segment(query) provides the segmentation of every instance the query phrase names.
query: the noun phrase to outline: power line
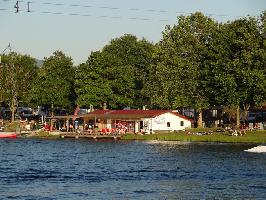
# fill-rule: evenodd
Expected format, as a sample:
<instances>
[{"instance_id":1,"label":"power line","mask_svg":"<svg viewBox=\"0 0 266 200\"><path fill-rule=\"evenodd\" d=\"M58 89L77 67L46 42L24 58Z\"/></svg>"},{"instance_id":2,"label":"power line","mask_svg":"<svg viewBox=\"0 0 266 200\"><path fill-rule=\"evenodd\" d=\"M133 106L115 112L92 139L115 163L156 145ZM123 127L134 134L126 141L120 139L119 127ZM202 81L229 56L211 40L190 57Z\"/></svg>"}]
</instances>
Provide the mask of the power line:
<instances>
[{"instance_id":1,"label":"power line","mask_svg":"<svg viewBox=\"0 0 266 200\"><path fill-rule=\"evenodd\" d=\"M115 10L119 10L136 11L140 12L161 13L167 13L171 12L166 10L148 9L130 8L111 7L109 6L95 6L91 5L73 4L56 3L46 2L41 2L42 3L41 4L47 5L62 6L75 7L92 8L104 9ZM230 17L230 15L220 14L207 13L207 15L212 16L226 17ZM176 11L175 13L187 15L193 14L190 12L184 12ZM243 17L241 16L231 16L234 17ZM36 3L36 2L34 2L32 3ZM39 4L40 2L37 2Z\"/></svg>"},{"instance_id":2,"label":"power line","mask_svg":"<svg viewBox=\"0 0 266 200\"><path fill-rule=\"evenodd\" d=\"M34 1L31 3L39 3L45 5L63 6L74 7L92 8L106 9L115 10L124 10L133 11L137 11L154 12L165 13L169 12L165 10L161 10L151 9L144 10L137 8L129 8L125 9L118 7L102 6L85 5L83 4L71 4L59 3L43 2L38 2Z\"/></svg>"},{"instance_id":3,"label":"power line","mask_svg":"<svg viewBox=\"0 0 266 200\"><path fill-rule=\"evenodd\" d=\"M113 10L126 10L130 11L147 12L165 13L169 13L169 11L165 10L148 9L130 8L126 8L126 9L118 7L102 6L85 5L77 4L54 3L48 2L47 2L27 1L27 7L27 12L37 12L30 9L30 4L39 4L57 6L79 7L90 8L106 9ZM170 20L166 19L159 19L140 17L132 17L112 16L106 15L94 16L89 14L73 13L56 12L46 11L41 11L40 13L44 14L63 15L73 16L88 17L97 17L101 18L118 19L138 20L145 21L159 21L166 22ZM214 16L223 17L230 17L230 15L218 14L206 13L206 15L210 17ZM16 13L21 12L21 10L19 10L19 3L22 2L26 2L26 1L16 1L14 8L16 8ZM183 15L189 15L193 13L188 12L178 12L180 11L176 12L175 13ZM1 7L0 11L5 11L8 9L2 8ZM12 1L10 0L1 0L7 2ZM244 17L242 16L233 16L239 18Z\"/></svg>"},{"instance_id":4,"label":"power line","mask_svg":"<svg viewBox=\"0 0 266 200\"><path fill-rule=\"evenodd\" d=\"M74 4L58 3L44 2L32 1L29 3L38 4L56 6L62 6L73 7L92 8L102 9L115 10L119 10L136 11L140 12L157 13L167 13L171 12L167 10L149 9L130 8L113 7L109 6L98 6L79 4ZM209 16L226 17L235 17L239 18L240 17L245 17L243 16L230 15L222 14L207 13L205 14ZM174 13L179 14L188 15L192 14L192 12L188 12L174 11ZM9 0L1 0L4 1L11 1ZM25 1L21 1L19 2L23 2Z\"/></svg>"},{"instance_id":5,"label":"power line","mask_svg":"<svg viewBox=\"0 0 266 200\"><path fill-rule=\"evenodd\" d=\"M138 17L128 17L114 16L104 15L94 16L89 14L71 13L56 12L46 11L40 11L39 13L45 14L60 15L78 16L83 17L97 17L101 18L118 19L126 19L133 20L150 21L154 21L152 20L161 21L169 21L166 19L162 19L158 20L150 18ZM21 12L19 3L24 1L16 1L16 3L14 7L16 9L15 13ZM33 2L28 1L27 4L27 12L37 13L36 11L32 10L30 10L30 3L35 3ZM51 4L53 3L47 2L42 3L45 4ZM69 6L81 6L79 5L73 4ZM63 4L52 4L55 5L65 5ZM121 9L119 8L110 8L113 9ZM107 7L99 7L102 8L109 8Z\"/></svg>"},{"instance_id":6,"label":"power line","mask_svg":"<svg viewBox=\"0 0 266 200\"><path fill-rule=\"evenodd\" d=\"M89 14L73 13L56 12L48 11L39 11L31 10L30 8L30 4L33 3L37 3L33 1L27 1L27 12L32 13L50 14L55 15L66 15L71 16L90 17L95 17L113 19L126 19L131 20L150 21L160 21L165 22L170 20L164 19L157 19L141 17L126 17L118 16L100 15L93 15ZM16 13L26 12L20 9L21 6L20 3L26 1L16 1L15 6L14 4L15 12ZM67 4L57 3L44 2L42 4L52 5L56 5L60 6L65 5ZM110 9L109 8L113 10L122 9L114 7L113 8L106 6L102 6L98 8L106 9ZM73 7L81 6L82 5L74 4L69 5ZM0 9L0 11L7 11L7 9ZM84 7L93 7L88 5ZM9 0L2 0L5 1L11 1Z\"/></svg>"},{"instance_id":7,"label":"power line","mask_svg":"<svg viewBox=\"0 0 266 200\"><path fill-rule=\"evenodd\" d=\"M87 17L96 17L100 18L117 19L125 19L132 20L149 21L160 21L165 22L170 20L164 19L158 19L160 20L150 18L134 17L127 17L117 16L101 15L95 16L97 15L86 14L70 13L57 12L45 11L39 11L41 12L37 12L43 14L60 15L72 16ZM30 12L37 13L36 11L32 11Z\"/></svg>"}]
</instances>

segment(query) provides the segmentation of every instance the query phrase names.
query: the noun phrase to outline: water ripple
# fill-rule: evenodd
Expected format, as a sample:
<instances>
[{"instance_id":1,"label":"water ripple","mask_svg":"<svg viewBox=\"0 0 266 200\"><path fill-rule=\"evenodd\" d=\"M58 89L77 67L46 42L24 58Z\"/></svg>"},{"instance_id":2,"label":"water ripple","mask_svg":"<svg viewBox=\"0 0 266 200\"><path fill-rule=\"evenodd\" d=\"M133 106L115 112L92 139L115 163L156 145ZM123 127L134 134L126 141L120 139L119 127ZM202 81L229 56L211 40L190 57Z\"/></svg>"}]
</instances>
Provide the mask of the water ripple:
<instances>
[{"instance_id":1,"label":"water ripple","mask_svg":"<svg viewBox=\"0 0 266 200\"><path fill-rule=\"evenodd\" d=\"M204 144L150 144L142 142L105 141L101 142L82 140L40 140L36 139L24 140L19 139L10 141L0 140L0 189L1 199L42 199L46 200L61 199L73 199L77 200L90 199L266 199L266 162L265 155L250 155L242 150L253 147L249 145L215 144L208 145Z\"/></svg>"}]
</instances>

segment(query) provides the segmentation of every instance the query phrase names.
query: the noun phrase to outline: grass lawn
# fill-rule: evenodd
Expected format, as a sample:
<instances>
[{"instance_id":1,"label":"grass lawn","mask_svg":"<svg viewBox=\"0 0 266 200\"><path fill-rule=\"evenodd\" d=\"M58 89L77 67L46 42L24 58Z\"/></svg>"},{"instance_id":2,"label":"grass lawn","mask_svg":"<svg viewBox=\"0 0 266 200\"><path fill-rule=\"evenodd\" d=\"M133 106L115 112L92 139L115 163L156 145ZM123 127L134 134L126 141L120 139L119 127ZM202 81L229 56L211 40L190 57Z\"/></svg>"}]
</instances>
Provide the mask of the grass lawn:
<instances>
[{"instance_id":1,"label":"grass lawn","mask_svg":"<svg viewBox=\"0 0 266 200\"><path fill-rule=\"evenodd\" d=\"M53 135L48 133L50 132L43 131L39 132L35 135L31 137L40 138L48 138L55 139L59 138L59 135Z\"/></svg>"},{"instance_id":2,"label":"grass lawn","mask_svg":"<svg viewBox=\"0 0 266 200\"><path fill-rule=\"evenodd\" d=\"M199 129L190 129L188 130L192 133L197 132L203 132L207 130L214 130L213 134L209 135L195 135L191 134L189 135L184 132L185 131L166 133L159 133L147 135L138 135L128 134L122 137L122 139L129 140L157 140L172 141L176 141L197 142L210 142L239 143L243 142L248 143L266 143L266 130L262 131L258 130L254 131L247 131L245 135L241 136L232 136L226 133L217 132L216 133L214 129Z\"/></svg>"}]
</instances>

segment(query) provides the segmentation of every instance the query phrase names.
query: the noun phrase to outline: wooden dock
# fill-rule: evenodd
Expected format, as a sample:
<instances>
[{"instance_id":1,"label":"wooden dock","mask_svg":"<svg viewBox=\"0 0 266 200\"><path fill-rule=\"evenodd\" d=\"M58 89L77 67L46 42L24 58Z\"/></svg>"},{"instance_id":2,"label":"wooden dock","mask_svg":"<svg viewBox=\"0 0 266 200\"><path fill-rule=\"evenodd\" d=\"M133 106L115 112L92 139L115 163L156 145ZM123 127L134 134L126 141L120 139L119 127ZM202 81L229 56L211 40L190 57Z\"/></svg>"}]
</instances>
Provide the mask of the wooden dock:
<instances>
[{"instance_id":1,"label":"wooden dock","mask_svg":"<svg viewBox=\"0 0 266 200\"><path fill-rule=\"evenodd\" d=\"M84 139L90 139L94 140L103 139L116 140L121 139L121 135L107 134L108 135L94 134L83 133L67 132L63 132L65 133L60 133L59 136L61 138L67 138Z\"/></svg>"}]
</instances>

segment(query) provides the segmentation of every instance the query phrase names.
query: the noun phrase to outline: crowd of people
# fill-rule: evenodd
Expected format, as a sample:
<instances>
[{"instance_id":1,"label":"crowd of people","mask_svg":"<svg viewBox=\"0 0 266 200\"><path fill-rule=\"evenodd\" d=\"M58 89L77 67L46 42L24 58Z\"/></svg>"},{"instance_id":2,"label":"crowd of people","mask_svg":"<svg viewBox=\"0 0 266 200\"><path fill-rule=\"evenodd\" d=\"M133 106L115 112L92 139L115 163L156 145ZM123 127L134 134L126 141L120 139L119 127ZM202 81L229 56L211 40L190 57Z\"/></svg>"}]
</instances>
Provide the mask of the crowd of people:
<instances>
[{"instance_id":1,"label":"crowd of people","mask_svg":"<svg viewBox=\"0 0 266 200\"><path fill-rule=\"evenodd\" d=\"M90 124L85 124L84 127L84 131L90 134L97 134L104 135L115 134L122 135L126 133L127 133L128 129L124 124L120 123L117 124L113 126L116 126L112 128L106 128L104 127L100 128L96 125Z\"/></svg>"}]
</instances>

